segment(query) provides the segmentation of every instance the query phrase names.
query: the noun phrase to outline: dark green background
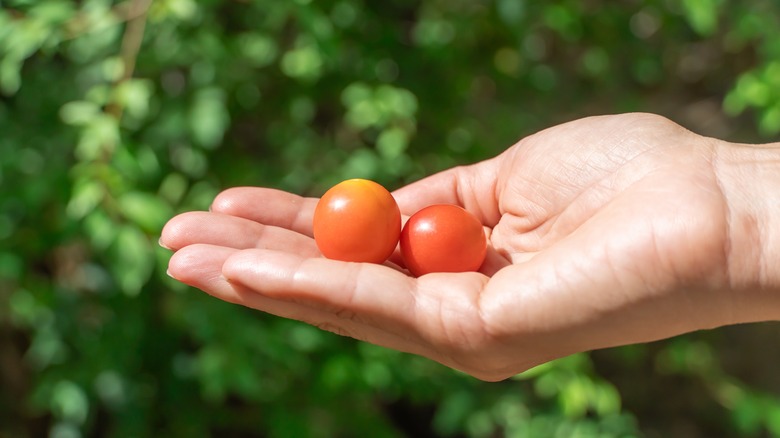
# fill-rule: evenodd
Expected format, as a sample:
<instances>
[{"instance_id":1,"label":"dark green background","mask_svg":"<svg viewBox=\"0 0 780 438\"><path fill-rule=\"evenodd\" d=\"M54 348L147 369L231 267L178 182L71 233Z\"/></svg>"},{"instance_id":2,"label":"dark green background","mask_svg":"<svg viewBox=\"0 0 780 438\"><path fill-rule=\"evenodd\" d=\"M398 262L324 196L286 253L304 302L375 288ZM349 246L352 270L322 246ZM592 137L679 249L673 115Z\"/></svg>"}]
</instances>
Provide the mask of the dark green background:
<instances>
[{"instance_id":1,"label":"dark green background","mask_svg":"<svg viewBox=\"0 0 780 438\"><path fill-rule=\"evenodd\" d=\"M18 0L0 3L0 432L5 437L263 436L650 437L780 436L780 331L777 323L755 324L691 334L666 341L576 355L540 367L502 383L483 383L426 360L341 338L304 325L224 303L174 282L164 274L169 253L156 245L162 225L177 212L206 208L219 190L236 185L270 186L314 196L346 177L372 178L392 189L441 169L493 156L526 135L554 124L588 115L634 111L658 112L701 134L743 142L777 141L780 130L780 4L771 0L568 1L540 2L503 0L374 1L130 0Z\"/></svg>"}]
</instances>

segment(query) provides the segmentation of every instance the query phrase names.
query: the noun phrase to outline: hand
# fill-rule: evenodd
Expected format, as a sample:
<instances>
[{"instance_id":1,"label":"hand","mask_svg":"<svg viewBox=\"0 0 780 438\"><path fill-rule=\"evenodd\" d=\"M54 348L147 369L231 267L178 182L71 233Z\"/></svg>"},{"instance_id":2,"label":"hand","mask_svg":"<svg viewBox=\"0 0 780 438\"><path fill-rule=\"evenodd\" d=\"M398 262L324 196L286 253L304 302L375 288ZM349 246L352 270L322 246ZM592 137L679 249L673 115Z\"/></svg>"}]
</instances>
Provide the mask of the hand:
<instances>
[{"instance_id":1,"label":"hand","mask_svg":"<svg viewBox=\"0 0 780 438\"><path fill-rule=\"evenodd\" d=\"M396 266L339 262L322 258L311 236L311 217L317 200L264 188L233 188L217 196L209 212L189 212L172 219L163 230L161 244L176 251L169 263L170 275L223 300L288 318L301 320L330 331L432 359L485 380L499 380L550 360L581 351L655 340L696 330L764 318L734 289L739 279L751 277L733 262L730 206L714 163L725 143L696 135L661 117L643 113L581 119L529 136L496 157L471 166L453 168L397 190L394 195L406 216L431 203L457 203L481 219L489 236L490 255L479 273L431 274L415 279Z\"/></svg>"}]
</instances>

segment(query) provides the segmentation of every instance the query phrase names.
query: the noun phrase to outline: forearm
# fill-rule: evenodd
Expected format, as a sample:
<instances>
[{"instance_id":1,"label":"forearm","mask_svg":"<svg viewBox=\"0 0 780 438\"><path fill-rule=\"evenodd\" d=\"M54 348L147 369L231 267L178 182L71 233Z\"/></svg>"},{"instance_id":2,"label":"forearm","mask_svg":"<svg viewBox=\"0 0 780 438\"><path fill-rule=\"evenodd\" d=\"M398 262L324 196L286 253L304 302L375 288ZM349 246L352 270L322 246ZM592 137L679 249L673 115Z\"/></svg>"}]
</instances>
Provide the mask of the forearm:
<instances>
[{"instance_id":1,"label":"forearm","mask_svg":"<svg viewBox=\"0 0 780 438\"><path fill-rule=\"evenodd\" d=\"M725 251L728 262L729 285L734 295L734 322L743 322L767 320L780 320L780 143L764 145L747 145L722 142L718 145L714 166L726 202L729 225L728 246Z\"/></svg>"}]
</instances>

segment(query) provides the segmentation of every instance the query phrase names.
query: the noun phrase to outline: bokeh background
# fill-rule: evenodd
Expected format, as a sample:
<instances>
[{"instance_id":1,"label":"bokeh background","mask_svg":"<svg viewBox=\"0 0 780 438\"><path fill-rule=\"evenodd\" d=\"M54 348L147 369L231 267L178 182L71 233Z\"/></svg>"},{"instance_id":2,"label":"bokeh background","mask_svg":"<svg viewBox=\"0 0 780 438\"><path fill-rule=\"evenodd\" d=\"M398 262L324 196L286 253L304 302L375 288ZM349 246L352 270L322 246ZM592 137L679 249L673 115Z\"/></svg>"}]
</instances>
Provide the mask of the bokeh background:
<instances>
[{"instance_id":1,"label":"bokeh background","mask_svg":"<svg viewBox=\"0 0 780 438\"><path fill-rule=\"evenodd\" d=\"M580 354L550 363L501 383L483 383L429 361L321 332L312 327L224 303L170 280L165 274L169 253L156 245L163 223L177 212L206 209L217 192L234 185L271 186L315 197L344 177L373 178L391 189L450 166L469 163L495 155L524 136L557 123L593 114L646 111L662 114L699 133L734 141L765 142L780 140L780 3L773 0L575 0L540 2L513 0L203 0L4 0L0 10L0 436L7 437L404 437L780 437L780 324L754 324L701 332L654 343Z\"/></svg>"}]
</instances>

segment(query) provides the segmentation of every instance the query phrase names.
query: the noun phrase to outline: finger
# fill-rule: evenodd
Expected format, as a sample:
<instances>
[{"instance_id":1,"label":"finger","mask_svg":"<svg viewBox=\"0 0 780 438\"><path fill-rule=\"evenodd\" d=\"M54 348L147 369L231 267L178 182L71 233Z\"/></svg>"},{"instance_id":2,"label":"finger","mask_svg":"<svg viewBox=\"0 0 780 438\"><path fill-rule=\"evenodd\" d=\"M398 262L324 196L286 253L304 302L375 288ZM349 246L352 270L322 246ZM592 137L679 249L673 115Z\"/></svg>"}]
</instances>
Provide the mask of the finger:
<instances>
[{"instance_id":1,"label":"finger","mask_svg":"<svg viewBox=\"0 0 780 438\"><path fill-rule=\"evenodd\" d=\"M290 254L259 250L244 250L234 254L223 264L223 275L232 282L242 284L269 298L301 303L339 317L337 322L350 337L357 333L360 339L399 350L419 354L453 367L460 368L452 353L470 344L479 344L475 338L482 334L476 301L487 277L477 273L455 274L435 274L415 279L393 269L381 265L339 262L322 258L306 259Z\"/></svg>"},{"instance_id":2,"label":"finger","mask_svg":"<svg viewBox=\"0 0 780 438\"><path fill-rule=\"evenodd\" d=\"M337 315L309 306L304 303L287 300L279 300L267 297L242 284L229 281L222 274L222 267L226 260L237 252L235 249L203 244L195 244L184 248L173 255L169 263L168 273L174 278L184 283L197 288L223 301L248 307L281 317L299 320L338 334L359 338L367 329L341 328L346 325L341 320L345 315ZM403 342L388 335L374 334L371 338L382 339L389 347L400 349L404 346ZM406 348L411 351L418 351L419 348Z\"/></svg>"},{"instance_id":3,"label":"finger","mask_svg":"<svg viewBox=\"0 0 780 438\"><path fill-rule=\"evenodd\" d=\"M306 257L314 257L320 254L314 242L311 238L289 230L277 227L265 225L247 219L221 214L205 212L187 212L172 218L163 228L160 240L160 244L169 249L177 250L189 245L201 243L239 249L254 248L261 248L281 250L300 254Z\"/></svg>"},{"instance_id":4,"label":"finger","mask_svg":"<svg viewBox=\"0 0 780 438\"><path fill-rule=\"evenodd\" d=\"M276 189L247 187L237 187L223 191L216 197L211 206L211 211L240 217L264 224L285 228L310 237L312 236L312 216L318 200L314 198L306 198Z\"/></svg>"},{"instance_id":5,"label":"finger","mask_svg":"<svg viewBox=\"0 0 780 438\"><path fill-rule=\"evenodd\" d=\"M328 316L317 310L287 302L270 299L254 292L240 285L230 283L222 274L222 267L227 258L239 251L235 249L205 244L195 244L186 247L175 253L169 261L168 273L177 280L201 290L221 300L231 303L262 310L272 314L303 321L318 321Z\"/></svg>"},{"instance_id":6,"label":"finger","mask_svg":"<svg viewBox=\"0 0 780 438\"><path fill-rule=\"evenodd\" d=\"M222 275L234 286L251 290L253 294L267 301L262 302L257 299L253 301L252 307L279 316L301 320L322 329L397 350L425 356L431 350L407 329L393 329L377 320L383 318L377 308L363 304L358 299L347 299L350 281L343 278L344 272L339 272L339 267L359 271L361 266L367 266L369 271L381 272L385 279L395 277L395 285L408 288L410 279L396 270L381 265L345 263L320 258L308 259L292 254L261 250L245 250L233 254L222 266ZM412 305L410 300L405 304L391 301L392 286L388 285L388 290L373 297L386 304L388 308ZM309 309L302 318L287 310L298 307ZM285 303L289 308L270 308L266 303ZM323 267L326 271L312 272L311 266Z\"/></svg>"},{"instance_id":7,"label":"finger","mask_svg":"<svg viewBox=\"0 0 780 438\"><path fill-rule=\"evenodd\" d=\"M393 192L403 215L410 215L427 206L435 204L453 204L461 206L477 216L484 225L491 226L498 222L500 216L497 199L496 188L499 166L499 160L494 158L473 165L456 167L435 174L410 184Z\"/></svg>"},{"instance_id":8,"label":"finger","mask_svg":"<svg viewBox=\"0 0 780 438\"><path fill-rule=\"evenodd\" d=\"M396 270L376 264L347 263L321 258L304 258L293 254L263 250L246 250L237 253L227 260L223 268L223 275L231 281L236 281L254 289L267 296L292 301L309 303L330 312L355 314L355 318L369 322L370 316L388 314L396 322L404 322L414 304L413 289L415 280Z\"/></svg>"},{"instance_id":9,"label":"finger","mask_svg":"<svg viewBox=\"0 0 780 438\"><path fill-rule=\"evenodd\" d=\"M174 253L168 263L168 274L179 281L192 286L206 290L222 288L222 284L226 283L221 271L223 261L238 250L235 249L203 244L194 244Z\"/></svg>"}]
</instances>

